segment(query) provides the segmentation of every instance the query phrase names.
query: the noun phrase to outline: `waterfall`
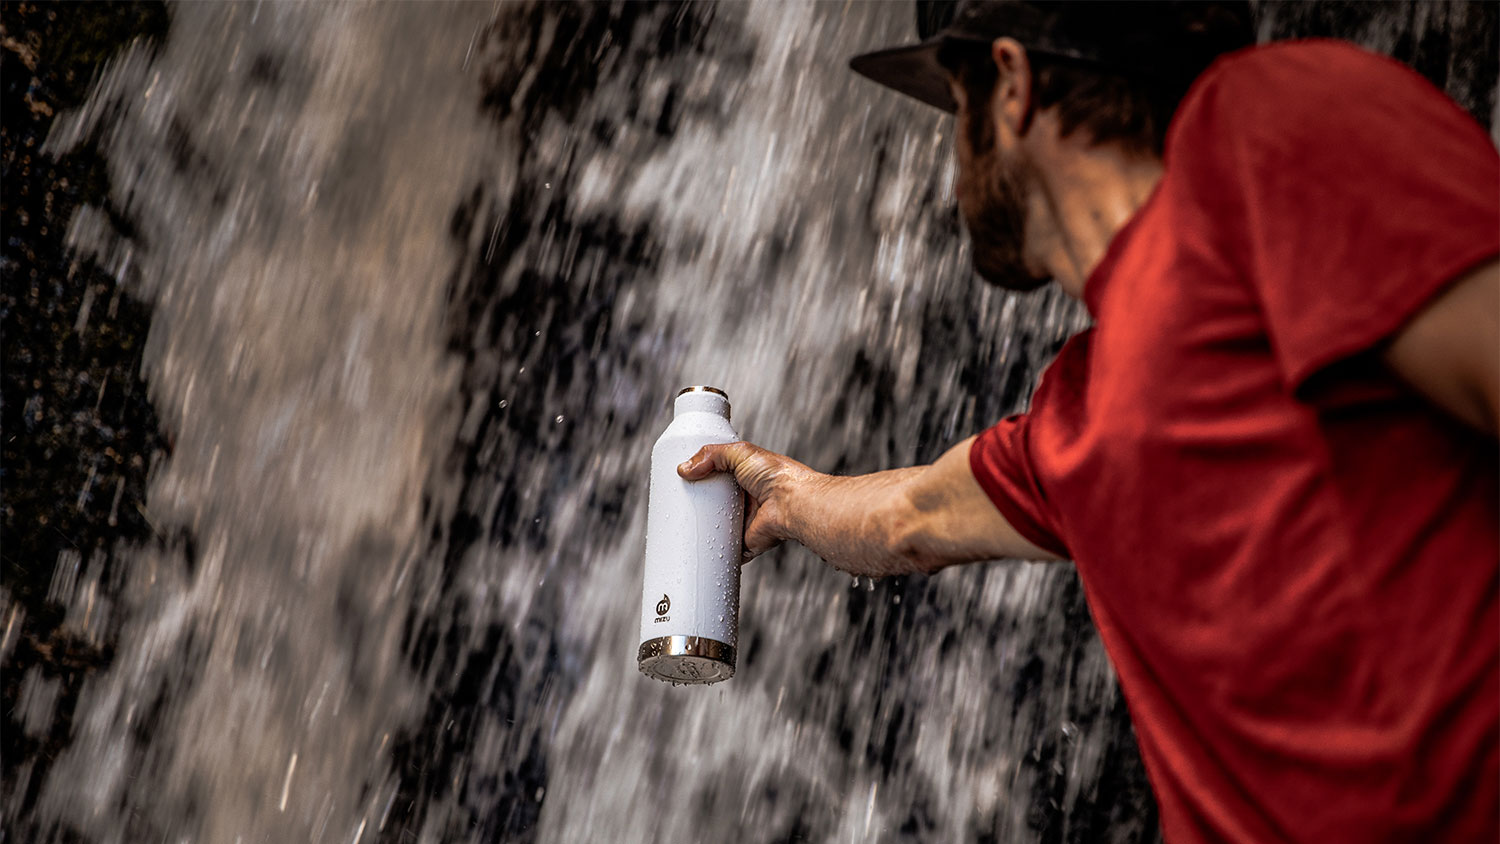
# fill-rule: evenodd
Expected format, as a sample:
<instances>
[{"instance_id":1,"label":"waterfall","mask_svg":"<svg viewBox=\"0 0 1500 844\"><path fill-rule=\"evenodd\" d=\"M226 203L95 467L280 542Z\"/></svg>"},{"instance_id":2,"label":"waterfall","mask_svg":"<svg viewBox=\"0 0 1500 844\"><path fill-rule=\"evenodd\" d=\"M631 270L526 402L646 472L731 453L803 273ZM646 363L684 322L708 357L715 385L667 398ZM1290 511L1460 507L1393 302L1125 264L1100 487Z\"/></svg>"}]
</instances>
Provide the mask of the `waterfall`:
<instances>
[{"instance_id":1,"label":"waterfall","mask_svg":"<svg viewBox=\"0 0 1500 844\"><path fill-rule=\"evenodd\" d=\"M73 712L57 712L58 686L40 666L27 667L15 718L29 731L71 717L67 747L6 793L5 823L42 841L355 842L1151 841L1157 823L1123 705L1071 567L1009 561L853 584L801 548L781 548L744 569L738 673L727 684L676 688L641 677L634 664L649 450L681 386L710 383L727 391L742 435L824 471L855 473L931 461L955 442L1024 407L1040 368L1087 315L1056 291L1012 296L974 278L954 206L951 119L854 76L847 57L913 37L907 3L178 4L161 44L136 43L106 63L85 105L58 117L44 152L58 157L96 144L108 167L110 201L83 207L66 228L69 248L152 308L142 375L172 448L152 472L142 508L156 539L122 544L111 559L63 550L46 601L64 610L63 634L108 648L110 659L82 679ZM1370 12L1262 4L1263 37L1339 29L1387 51L1423 53L1483 115L1495 109L1493 63L1463 65L1431 39L1495 25L1493 8L1404 4ZM109 491L78 499L105 514ZM23 818L18 793L38 794Z\"/></svg>"}]
</instances>

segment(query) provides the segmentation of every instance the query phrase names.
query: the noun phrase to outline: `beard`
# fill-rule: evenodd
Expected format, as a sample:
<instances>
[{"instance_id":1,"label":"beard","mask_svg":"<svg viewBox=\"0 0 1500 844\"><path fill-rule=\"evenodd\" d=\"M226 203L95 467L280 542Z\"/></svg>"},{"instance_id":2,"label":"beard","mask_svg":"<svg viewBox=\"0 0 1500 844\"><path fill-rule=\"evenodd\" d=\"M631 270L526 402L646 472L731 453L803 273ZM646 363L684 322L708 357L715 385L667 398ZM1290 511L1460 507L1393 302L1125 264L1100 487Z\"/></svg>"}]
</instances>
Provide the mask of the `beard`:
<instances>
[{"instance_id":1,"label":"beard","mask_svg":"<svg viewBox=\"0 0 1500 844\"><path fill-rule=\"evenodd\" d=\"M977 274L988 282L1013 291L1031 291L1050 280L1047 276L1038 276L1029 269L1024 256L1029 174L1024 164L1016 160L1004 160L990 144L987 150L976 156L960 190L960 209L971 238L972 263Z\"/></svg>"}]
</instances>

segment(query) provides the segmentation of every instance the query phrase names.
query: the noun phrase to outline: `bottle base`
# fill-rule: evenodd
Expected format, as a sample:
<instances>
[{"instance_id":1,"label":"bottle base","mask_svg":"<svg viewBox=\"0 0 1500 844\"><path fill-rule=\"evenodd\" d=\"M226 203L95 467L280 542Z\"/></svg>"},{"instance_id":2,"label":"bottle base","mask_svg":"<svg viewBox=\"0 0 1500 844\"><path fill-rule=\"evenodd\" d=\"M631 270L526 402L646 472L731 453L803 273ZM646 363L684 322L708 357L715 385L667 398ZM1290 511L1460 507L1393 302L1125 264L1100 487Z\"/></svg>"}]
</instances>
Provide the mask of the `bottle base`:
<instances>
[{"instance_id":1,"label":"bottle base","mask_svg":"<svg viewBox=\"0 0 1500 844\"><path fill-rule=\"evenodd\" d=\"M641 644L638 651L638 664L641 671L648 676L666 682L686 684L707 684L729 679L735 672L736 649L731 645L705 637L674 635L650 639Z\"/></svg>"}]
</instances>

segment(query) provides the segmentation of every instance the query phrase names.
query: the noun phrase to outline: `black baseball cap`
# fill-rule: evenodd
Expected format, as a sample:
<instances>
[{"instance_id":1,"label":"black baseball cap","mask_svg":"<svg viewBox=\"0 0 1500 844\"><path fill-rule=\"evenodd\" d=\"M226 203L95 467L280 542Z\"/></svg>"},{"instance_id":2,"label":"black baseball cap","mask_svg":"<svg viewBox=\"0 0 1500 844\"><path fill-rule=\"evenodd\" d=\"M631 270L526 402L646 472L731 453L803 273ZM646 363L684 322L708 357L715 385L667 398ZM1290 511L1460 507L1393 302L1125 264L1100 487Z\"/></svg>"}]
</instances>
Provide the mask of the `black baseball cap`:
<instances>
[{"instance_id":1,"label":"black baseball cap","mask_svg":"<svg viewBox=\"0 0 1500 844\"><path fill-rule=\"evenodd\" d=\"M957 111L944 69L938 62L939 49L953 41L988 44L1001 37L1011 37L1032 53L1094 64L1123 75L1145 77L1182 90L1219 55L1255 43L1250 3L1207 0L1171 0L1167 2L1092 2L1088 0L961 0L957 2L919 2L916 10L920 42L859 55L850 60L851 68L865 77L948 112Z\"/></svg>"}]
</instances>

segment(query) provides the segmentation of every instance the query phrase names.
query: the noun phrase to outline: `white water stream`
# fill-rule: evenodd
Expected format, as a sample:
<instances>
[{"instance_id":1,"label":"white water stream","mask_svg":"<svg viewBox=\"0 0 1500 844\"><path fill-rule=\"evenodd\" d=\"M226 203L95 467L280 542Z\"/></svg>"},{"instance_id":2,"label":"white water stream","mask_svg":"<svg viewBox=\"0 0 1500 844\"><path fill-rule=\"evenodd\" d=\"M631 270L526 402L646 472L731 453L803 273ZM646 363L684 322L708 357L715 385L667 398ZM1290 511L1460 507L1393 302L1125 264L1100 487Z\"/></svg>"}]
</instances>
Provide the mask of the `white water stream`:
<instances>
[{"instance_id":1,"label":"white water stream","mask_svg":"<svg viewBox=\"0 0 1500 844\"><path fill-rule=\"evenodd\" d=\"M727 389L744 436L826 470L867 471L926 460L1022 404L1038 368L1083 315L1053 292L1015 298L972 278L953 210L950 121L853 76L847 56L912 37L909 6L874 3L622 5L256 3L175 5L165 44L133 48L110 63L87 107L58 121L48 149L65 152L98 133L125 232L97 208L76 218L70 240L155 307L144 375L174 450L152 477L146 512L161 535L192 538L138 549L112 583L89 560L60 560L55 600L70 606L69 633L113 642L114 662L85 683L68 749L48 770L35 822L58 840L113 842L607 841L622 842L1150 840L1155 824L1112 677L1068 567L1001 563L854 587L799 548L763 558L744 572L740 670L726 685L676 689L639 676L634 658L648 452L679 386L706 383Z\"/></svg>"}]
</instances>

